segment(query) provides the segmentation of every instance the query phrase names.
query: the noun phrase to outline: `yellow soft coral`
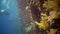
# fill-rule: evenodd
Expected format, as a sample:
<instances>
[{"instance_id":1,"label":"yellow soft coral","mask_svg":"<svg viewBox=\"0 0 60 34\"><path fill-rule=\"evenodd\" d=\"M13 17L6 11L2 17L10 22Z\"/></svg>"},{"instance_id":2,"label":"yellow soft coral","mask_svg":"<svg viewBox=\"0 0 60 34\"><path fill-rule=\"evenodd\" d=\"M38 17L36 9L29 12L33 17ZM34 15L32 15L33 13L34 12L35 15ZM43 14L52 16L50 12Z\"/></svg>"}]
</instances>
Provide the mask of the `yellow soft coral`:
<instances>
[{"instance_id":1,"label":"yellow soft coral","mask_svg":"<svg viewBox=\"0 0 60 34\"><path fill-rule=\"evenodd\" d=\"M41 16L42 14L41 19L40 23L39 24L36 20L35 22L36 26L37 24L40 29L45 29L43 30L47 29L48 25L49 26L47 22L48 18L48 16L47 15L42 13Z\"/></svg>"},{"instance_id":2,"label":"yellow soft coral","mask_svg":"<svg viewBox=\"0 0 60 34\"><path fill-rule=\"evenodd\" d=\"M43 7L47 8L45 9L47 10L54 9L58 7L58 0L48 0L43 3Z\"/></svg>"}]
</instances>

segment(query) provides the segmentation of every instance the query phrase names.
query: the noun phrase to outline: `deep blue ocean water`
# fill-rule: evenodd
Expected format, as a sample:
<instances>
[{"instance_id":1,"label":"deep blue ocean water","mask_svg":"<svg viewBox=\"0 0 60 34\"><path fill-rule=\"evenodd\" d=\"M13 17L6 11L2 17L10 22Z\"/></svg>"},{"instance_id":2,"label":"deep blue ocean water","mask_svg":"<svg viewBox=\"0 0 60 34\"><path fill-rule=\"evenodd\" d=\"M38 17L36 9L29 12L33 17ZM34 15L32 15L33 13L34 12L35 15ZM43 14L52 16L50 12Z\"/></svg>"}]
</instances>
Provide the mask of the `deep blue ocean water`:
<instances>
[{"instance_id":1,"label":"deep blue ocean water","mask_svg":"<svg viewBox=\"0 0 60 34\"><path fill-rule=\"evenodd\" d=\"M22 23L21 25L22 21L21 23L21 18L22 17L18 16L19 15L18 8L17 0L0 0L0 34L24 34L23 27Z\"/></svg>"}]
</instances>

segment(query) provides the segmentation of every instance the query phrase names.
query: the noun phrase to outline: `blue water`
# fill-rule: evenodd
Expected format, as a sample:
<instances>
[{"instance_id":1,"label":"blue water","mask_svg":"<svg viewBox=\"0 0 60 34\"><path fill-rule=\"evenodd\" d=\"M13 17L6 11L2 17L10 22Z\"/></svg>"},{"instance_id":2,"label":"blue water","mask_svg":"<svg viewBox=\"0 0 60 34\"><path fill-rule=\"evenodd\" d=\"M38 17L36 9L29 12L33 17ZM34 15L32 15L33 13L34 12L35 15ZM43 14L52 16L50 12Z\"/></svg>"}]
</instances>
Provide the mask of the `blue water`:
<instances>
[{"instance_id":1,"label":"blue water","mask_svg":"<svg viewBox=\"0 0 60 34\"><path fill-rule=\"evenodd\" d=\"M21 18L22 17L18 16L19 15L18 8L17 0L0 0L0 34L24 34L23 27L21 20Z\"/></svg>"}]
</instances>

